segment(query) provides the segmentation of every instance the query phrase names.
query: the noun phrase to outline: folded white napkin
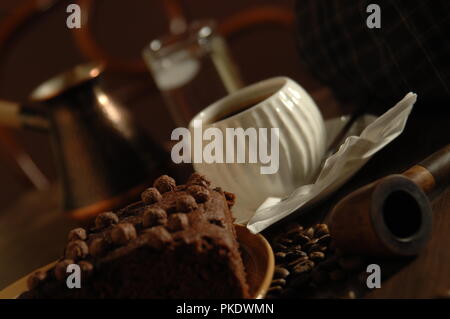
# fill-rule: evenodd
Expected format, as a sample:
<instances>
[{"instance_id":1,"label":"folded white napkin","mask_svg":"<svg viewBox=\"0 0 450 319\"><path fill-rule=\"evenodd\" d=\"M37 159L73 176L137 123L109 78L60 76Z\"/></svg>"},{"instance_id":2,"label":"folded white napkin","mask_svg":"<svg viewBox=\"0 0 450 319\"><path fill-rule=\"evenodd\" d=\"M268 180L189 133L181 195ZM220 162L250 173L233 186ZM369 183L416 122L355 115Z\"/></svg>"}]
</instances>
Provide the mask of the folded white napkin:
<instances>
[{"instance_id":1,"label":"folded white napkin","mask_svg":"<svg viewBox=\"0 0 450 319\"><path fill-rule=\"evenodd\" d=\"M247 227L252 233L258 233L271 225L303 207L307 204L319 201L339 188L349 179L376 153L400 135L403 131L410 113L418 95L409 92L405 97L392 108L376 119L363 130L359 136L349 136L339 148L337 152L327 158L320 173L314 184L304 185L296 189L285 199L269 197L257 210L248 222Z\"/></svg>"}]
</instances>

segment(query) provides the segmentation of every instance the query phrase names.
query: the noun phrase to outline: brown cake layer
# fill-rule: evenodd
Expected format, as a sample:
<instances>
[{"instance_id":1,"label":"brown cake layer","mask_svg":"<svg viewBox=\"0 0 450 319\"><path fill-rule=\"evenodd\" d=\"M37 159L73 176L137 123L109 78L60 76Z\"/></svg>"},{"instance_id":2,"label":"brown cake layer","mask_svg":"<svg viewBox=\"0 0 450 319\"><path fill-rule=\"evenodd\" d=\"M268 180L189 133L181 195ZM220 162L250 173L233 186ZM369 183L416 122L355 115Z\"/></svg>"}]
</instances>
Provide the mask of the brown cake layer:
<instances>
[{"instance_id":1,"label":"brown cake layer","mask_svg":"<svg viewBox=\"0 0 450 319\"><path fill-rule=\"evenodd\" d=\"M199 174L193 174L186 185L176 186L174 180L167 176L162 176L156 180L153 187L146 190L142 195L142 201L131 205L115 213L109 212L101 214L97 217L95 227L89 230L79 228L71 231L64 255L54 267L46 272L39 272L31 275L28 281L30 290L21 295L21 298L245 298L249 297L244 268L239 250L230 209L234 202L234 196L219 189L211 189L207 180ZM66 269L67 265L77 263L82 270L81 288L68 288L66 282L67 276Z\"/></svg>"}]
</instances>

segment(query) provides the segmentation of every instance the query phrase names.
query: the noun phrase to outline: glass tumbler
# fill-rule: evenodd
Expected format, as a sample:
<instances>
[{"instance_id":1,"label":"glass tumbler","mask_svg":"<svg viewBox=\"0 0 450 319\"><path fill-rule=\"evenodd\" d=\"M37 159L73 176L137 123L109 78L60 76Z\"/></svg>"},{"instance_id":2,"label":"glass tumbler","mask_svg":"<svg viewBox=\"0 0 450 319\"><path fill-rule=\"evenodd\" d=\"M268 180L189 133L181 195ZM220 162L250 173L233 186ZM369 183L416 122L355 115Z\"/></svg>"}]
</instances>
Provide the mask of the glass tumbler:
<instances>
[{"instance_id":1,"label":"glass tumbler","mask_svg":"<svg viewBox=\"0 0 450 319\"><path fill-rule=\"evenodd\" d=\"M195 22L188 26L184 32L161 37L150 42L143 50L143 57L155 81L165 100L175 124L179 126L186 127L195 115L210 104L223 97L241 88L243 84L237 68L230 55L225 40L217 34L215 23L209 20Z\"/></svg>"}]
</instances>

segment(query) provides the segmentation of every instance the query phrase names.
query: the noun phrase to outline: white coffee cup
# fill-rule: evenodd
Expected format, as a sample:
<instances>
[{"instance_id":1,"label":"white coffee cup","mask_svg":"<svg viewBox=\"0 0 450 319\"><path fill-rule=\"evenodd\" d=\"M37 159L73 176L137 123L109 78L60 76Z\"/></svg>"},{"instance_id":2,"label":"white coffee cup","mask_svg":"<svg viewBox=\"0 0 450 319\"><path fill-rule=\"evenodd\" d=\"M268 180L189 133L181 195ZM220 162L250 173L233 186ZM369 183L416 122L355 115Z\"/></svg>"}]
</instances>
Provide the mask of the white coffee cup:
<instances>
[{"instance_id":1,"label":"white coffee cup","mask_svg":"<svg viewBox=\"0 0 450 319\"><path fill-rule=\"evenodd\" d=\"M189 126L192 135L196 126L201 121L203 133L209 128L216 128L220 130L225 138L227 128L254 128L260 132L259 128L266 128L269 139L271 129L278 128L279 136L279 155L278 170L272 174L261 174L261 168L269 166L261 162L255 163L249 163L249 143L246 139L246 163L214 163L198 162L193 164L196 171L207 176L213 184L236 194L237 200L233 211L238 222L245 222L263 202L266 198L271 196L284 197L290 194L296 187L313 182L321 163L325 152L326 138L326 133L322 116L317 106L310 96L302 87L292 80L286 77L276 77L253 84L221 99L206 108L192 119ZM227 141L223 141L223 153L225 157ZM273 140L268 140L269 153ZM203 147L209 142L203 141Z\"/></svg>"}]
</instances>

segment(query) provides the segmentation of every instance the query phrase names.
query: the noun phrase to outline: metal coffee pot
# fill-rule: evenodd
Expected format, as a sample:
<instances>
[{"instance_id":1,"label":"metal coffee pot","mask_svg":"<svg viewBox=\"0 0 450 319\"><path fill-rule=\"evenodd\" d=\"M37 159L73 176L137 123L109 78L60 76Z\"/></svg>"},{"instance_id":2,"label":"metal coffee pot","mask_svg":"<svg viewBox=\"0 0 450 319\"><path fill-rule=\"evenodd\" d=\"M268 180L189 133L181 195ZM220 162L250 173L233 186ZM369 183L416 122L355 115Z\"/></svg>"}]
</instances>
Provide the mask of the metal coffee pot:
<instances>
[{"instance_id":1,"label":"metal coffee pot","mask_svg":"<svg viewBox=\"0 0 450 319\"><path fill-rule=\"evenodd\" d=\"M0 124L18 127L27 127L49 131L52 137L56 159L63 188L63 200L64 210L71 217L78 220L86 220L103 211L110 210L125 204L137 196L156 175L162 173L166 153L143 134L135 124L131 115L120 105L102 90L98 82L103 70L102 66L97 64L80 65L41 84L32 92L30 101L23 105L11 102L0 101Z\"/></svg>"}]
</instances>

